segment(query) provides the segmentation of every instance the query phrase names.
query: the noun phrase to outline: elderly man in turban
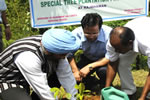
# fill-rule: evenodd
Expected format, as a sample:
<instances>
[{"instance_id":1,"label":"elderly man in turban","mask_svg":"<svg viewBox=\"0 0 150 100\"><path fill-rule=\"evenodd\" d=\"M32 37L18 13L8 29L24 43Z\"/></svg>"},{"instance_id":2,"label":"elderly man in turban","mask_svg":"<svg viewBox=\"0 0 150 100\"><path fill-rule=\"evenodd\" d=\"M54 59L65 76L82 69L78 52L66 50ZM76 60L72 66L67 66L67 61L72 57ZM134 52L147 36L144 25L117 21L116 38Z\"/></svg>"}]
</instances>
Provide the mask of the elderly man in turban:
<instances>
[{"instance_id":1,"label":"elderly man in turban","mask_svg":"<svg viewBox=\"0 0 150 100\"><path fill-rule=\"evenodd\" d=\"M66 58L66 56L68 53L76 51L79 47L80 43L76 37L70 32L66 30L60 29L51 29L46 31L43 35L33 36L25 38L18 40L5 49L0 55L0 99L3 100L31 100L31 96L33 100L55 100L54 95L50 90L51 87L57 87L62 85L66 91L72 95L71 100L75 100L75 99L74 95L78 92L77 91L74 87L76 83L75 79L72 73L71 68ZM28 87L31 87L33 91L33 95L29 96L30 88Z\"/></svg>"}]
</instances>

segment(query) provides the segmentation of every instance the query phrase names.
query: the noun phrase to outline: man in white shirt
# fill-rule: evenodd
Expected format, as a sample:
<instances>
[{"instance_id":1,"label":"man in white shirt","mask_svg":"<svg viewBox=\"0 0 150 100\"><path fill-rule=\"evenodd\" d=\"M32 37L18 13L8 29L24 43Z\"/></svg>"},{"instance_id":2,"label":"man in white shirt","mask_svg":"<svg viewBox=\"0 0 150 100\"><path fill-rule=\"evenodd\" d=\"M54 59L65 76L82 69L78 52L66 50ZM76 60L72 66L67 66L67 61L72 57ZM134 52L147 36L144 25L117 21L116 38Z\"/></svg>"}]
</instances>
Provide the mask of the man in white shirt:
<instances>
[{"instance_id":1,"label":"man in white shirt","mask_svg":"<svg viewBox=\"0 0 150 100\"><path fill-rule=\"evenodd\" d=\"M75 95L77 91L74 87L76 83L76 82L67 59L66 56L68 53L76 51L80 46L80 41L69 31L62 29L50 29L45 32L41 37L41 35L33 36L25 38L18 40L5 49L1 54L0 52L0 93L0 99L3 100L31 100L30 95L26 92L30 92L30 90L28 90L29 86L32 88L33 92L37 94L39 98L38 99L34 97L34 99L32 97L32 100L43 100L55 100L54 95L51 91L50 92L51 87L62 85L66 91L72 95L71 100L76 100ZM19 88L19 87L23 87L24 89Z\"/></svg>"},{"instance_id":2,"label":"man in white shirt","mask_svg":"<svg viewBox=\"0 0 150 100\"><path fill-rule=\"evenodd\" d=\"M11 37L10 24L8 24L8 21L6 15L6 11L7 7L5 1L6 0L0 0L0 24L3 24L5 29L5 32L6 40L10 40ZM2 28L0 25L0 51L1 53L3 49L3 45L2 36L3 38L2 33Z\"/></svg>"},{"instance_id":3,"label":"man in white shirt","mask_svg":"<svg viewBox=\"0 0 150 100\"><path fill-rule=\"evenodd\" d=\"M131 97L136 91L136 86L134 85L132 76L131 72L131 68L130 66L133 62L136 57L137 54L140 53L148 57L148 58L147 62L150 69L150 41L149 37L150 31L149 24L150 26L150 18L148 17L139 17L141 18L137 18L130 21L124 26L126 27L117 27L112 30L110 34L110 39L108 43L107 44L107 51L106 58L110 60L110 64L109 64L107 72L106 87L109 86L112 82L116 74L117 71L117 69L121 80L121 89L128 94L131 100L135 100L135 97ZM143 91L139 100L145 100L147 94L150 89L150 71L149 73Z\"/></svg>"}]
</instances>

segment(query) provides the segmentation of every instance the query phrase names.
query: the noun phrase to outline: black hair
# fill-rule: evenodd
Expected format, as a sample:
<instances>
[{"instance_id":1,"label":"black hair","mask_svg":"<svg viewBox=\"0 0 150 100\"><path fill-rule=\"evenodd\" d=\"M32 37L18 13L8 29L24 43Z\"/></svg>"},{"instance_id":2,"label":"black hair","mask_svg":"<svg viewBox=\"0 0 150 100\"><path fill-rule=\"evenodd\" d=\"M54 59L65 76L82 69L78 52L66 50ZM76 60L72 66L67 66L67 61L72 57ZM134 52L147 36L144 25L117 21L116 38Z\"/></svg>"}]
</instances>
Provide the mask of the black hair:
<instances>
[{"instance_id":1,"label":"black hair","mask_svg":"<svg viewBox=\"0 0 150 100\"><path fill-rule=\"evenodd\" d=\"M121 36L119 36L120 38L121 44L125 46L127 46L130 40L131 42L131 40L134 41L135 40L135 36L133 31L129 28L128 27L124 27L123 29L123 33L119 35Z\"/></svg>"},{"instance_id":2,"label":"black hair","mask_svg":"<svg viewBox=\"0 0 150 100\"><path fill-rule=\"evenodd\" d=\"M113 35L115 35L119 37L120 39L121 44L124 46L128 46L128 45L130 41L134 41L135 40L135 36L134 33L130 28L126 27L117 27L113 29L110 33L110 38L113 38Z\"/></svg>"},{"instance_id":3,"label":"black hair","mask_svg":"<svg viewBox=\"0 0 150 100\"><path fill-rule=\"evenodd\" d=\"M83 29L87 26L89 27L94 26L98 24L99 25L99 29L100 29L103 23L102 17L98 14L96 13L88 13L82 18L81 23L81 25Z\"/></svg>"}]
</instances>

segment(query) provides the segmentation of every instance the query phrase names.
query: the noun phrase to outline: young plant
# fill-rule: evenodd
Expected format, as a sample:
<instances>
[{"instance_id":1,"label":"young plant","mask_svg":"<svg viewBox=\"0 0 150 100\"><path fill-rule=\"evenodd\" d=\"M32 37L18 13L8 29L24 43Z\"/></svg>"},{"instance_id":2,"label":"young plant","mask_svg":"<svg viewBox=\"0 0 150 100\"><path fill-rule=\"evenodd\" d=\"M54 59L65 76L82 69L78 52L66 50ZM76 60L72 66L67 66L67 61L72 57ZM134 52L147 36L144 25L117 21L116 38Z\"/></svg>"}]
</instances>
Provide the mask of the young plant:
<instances>
[{"instance_id":1,"label":"young plant","mask_svg":"<svg viewBox=\"0 0 150 100\"><path fill-rule=\"evenodd\" d=\"M59 98L59 100L63 100L64 97L68 99L69 100L71 99L71 94L70 93L66 93L66 92L63 87L57 88L58 87L54 87L49 90L54 93L55 100L57 98Z\"/></svg>"},{"instance_id":2,"label":"young plant","mask_svg":"<svg viewBox=\"0 0 150 100\"><path fill-rule=\"evenodd\" d=\"M85 90L85 86L84 83L80 83L78 86L76 83L75 87L78 91L78 93L76 95L77 100L83 100L83 98L85 95L89 95L86 93L90 93L92 91L88 90Z\"/></svg>"}]
</instances>

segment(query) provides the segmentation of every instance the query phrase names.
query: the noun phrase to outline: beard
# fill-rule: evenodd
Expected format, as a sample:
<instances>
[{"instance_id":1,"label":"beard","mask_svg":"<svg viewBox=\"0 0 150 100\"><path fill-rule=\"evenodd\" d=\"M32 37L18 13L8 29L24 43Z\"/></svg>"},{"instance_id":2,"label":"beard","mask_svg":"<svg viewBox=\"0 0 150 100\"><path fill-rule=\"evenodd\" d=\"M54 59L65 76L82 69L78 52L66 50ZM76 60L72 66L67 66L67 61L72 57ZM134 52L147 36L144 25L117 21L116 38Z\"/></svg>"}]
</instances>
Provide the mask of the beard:
<instances>
[{"instance_id":1,"label":"beard","mask_svg":"<svg viewBox=\"0 0 150 100\"><path fill-rule=\"evenodd\" d=\"M61 59L59 58L58 58L54 55L56 54L47 54L49 55L44 55L46 59L50 61L57 62Z\"/></svg>"}]
</instances>

